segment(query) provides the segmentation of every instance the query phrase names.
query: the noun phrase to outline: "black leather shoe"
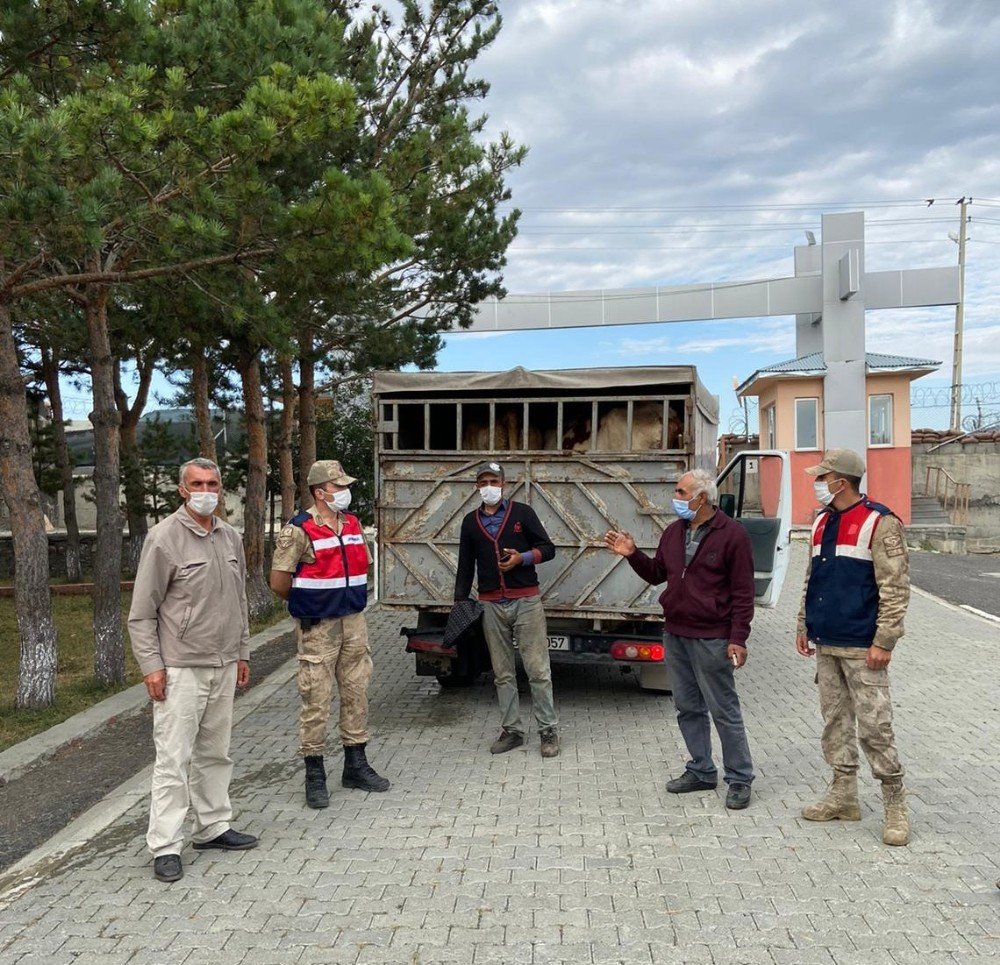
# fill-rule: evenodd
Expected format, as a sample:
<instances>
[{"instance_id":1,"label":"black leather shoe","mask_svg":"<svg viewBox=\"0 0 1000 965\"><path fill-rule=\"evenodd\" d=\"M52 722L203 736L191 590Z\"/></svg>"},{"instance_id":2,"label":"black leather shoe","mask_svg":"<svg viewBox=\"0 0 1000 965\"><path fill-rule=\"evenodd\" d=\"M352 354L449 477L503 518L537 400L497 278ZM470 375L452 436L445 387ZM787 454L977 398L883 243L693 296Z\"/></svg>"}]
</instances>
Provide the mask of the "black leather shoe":
<instances>
[{"instance_id":1,"label":"black leather shoe","mask_svg":"<svg viewBox=\"0 0 1000 965\"><path fill-rule=\"evenodd\" d=\"M228 851L249 850L257 847L259 842L257 837L229 829L209 841L194 843L193 848L197 850L219 849Z\"/></svg>"},{"instance_id":2,"label":"black leather shoe","mask_svg":"<svg viewBox=\"0 0 1000 965\"><path fill-rule=\"evenodd\" d=\"M667 782L666 789L668 792L677 794L693 792L705 790L714 790L717 786L717 782L707 782L702 780L693 773L689 771L685 771L683 775Z\"/></svg>"},{"instance_id":3,"label":"black leather shoe","mask_svg":"<svg viewBox=\"0 0 1000 965\"><path fill-rule=\"evenodd\" d=\"M747 784L735 782L729 785L725 805L727 809L735 810L744 809L749 805L751 797L751 786Z\"/></svg>"},{"instance_id":4,"label":"black leather shoe","mask_svg":"<svg viewBox=\"0 0 1000 965\"><path fill-rule=\"evenodd\" d=\"M153 869L154 877L160 881L169 882L177 881L183 877L183 870L180 856L176 854L168 854L154 858Z\"/></svg>"}]
</instances>

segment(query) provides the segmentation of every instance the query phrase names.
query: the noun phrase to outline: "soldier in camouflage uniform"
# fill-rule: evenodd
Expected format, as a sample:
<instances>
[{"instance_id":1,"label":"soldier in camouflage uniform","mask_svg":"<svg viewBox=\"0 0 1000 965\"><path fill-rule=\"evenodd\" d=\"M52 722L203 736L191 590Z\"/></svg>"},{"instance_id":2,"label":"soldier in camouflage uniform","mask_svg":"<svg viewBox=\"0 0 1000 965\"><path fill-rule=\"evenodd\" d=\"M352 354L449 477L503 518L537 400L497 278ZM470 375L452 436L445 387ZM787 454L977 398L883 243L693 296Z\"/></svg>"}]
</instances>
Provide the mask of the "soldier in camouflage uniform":
<instances>
[{"instance_id":1,"label":"soldier in camouflage uniform","mask_svg":"<svg viewBox=\"0 0 1000 965\"><path fill-rule=\"evenodd\" d=\"M342 786L370 791L387 791L391 783L373 770L366 759L368 704L367 691L373 668L364 612L367 601L367 574L371 557L358 518L345 512L350 503L350 485L357 480L347 475L337 460L320 460L312 466L306 478L315 503L312 509L296 514L280 532L275 545L270 582L272 589L289 603L289 613L298 620L298 687L301 699L300 749L305 762L306 804L313 808L325 808L329 804L323 755L335 679L340 699L340 735L345 757Z\"/></svg>"},{"instance_id":2,"label":"soldier in camouflage uniform","mask_svg":"<svg viewBox=\"0 0 1000 965\"><path fill-rule=\"evenodd\" d=\"M815 477L816 497L825 507L813 525L810 558L797 628L796 647L801 656L817 656L817 681L824 724L821 746L834 778L824 798L801 811L807 821L860 820L857 779L859 740L876 779L882 783L885 810L884 843L891 845L907 845L910 832L901 765L895 746L888 669L895 645L903 634L903 621L910 595L908 555L902 523L887 507L871 501L858 490L866 468L861 456L849 449L830 449L819 464L805 471Z\"/></svg>"}]
</instances>

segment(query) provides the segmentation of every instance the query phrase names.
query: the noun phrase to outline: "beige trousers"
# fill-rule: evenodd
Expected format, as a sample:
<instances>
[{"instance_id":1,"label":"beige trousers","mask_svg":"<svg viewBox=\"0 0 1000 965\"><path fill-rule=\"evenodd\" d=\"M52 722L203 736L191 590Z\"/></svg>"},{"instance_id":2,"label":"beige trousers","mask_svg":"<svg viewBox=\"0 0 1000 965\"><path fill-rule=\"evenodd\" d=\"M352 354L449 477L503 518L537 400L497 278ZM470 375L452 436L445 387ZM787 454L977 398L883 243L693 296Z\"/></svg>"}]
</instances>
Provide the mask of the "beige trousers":
<instances>
[{"instance_id":1,"label":"beige trousers","mask_svg":"<svg viewBox=\"0 0 1000 965\"><path fill-rule=\"evenodd\" d=\"M872 670L865 665L865 648L819 646L817 650L817 680L824 725L821 741L825 759L835 773L856 774L859 765L858 742L863 749L875 778L884 783L897 784L902 781L904 771L897 754L892 723L892 704L889 687L888 669Z\"/></svg>"},{"instance_id":2,"label":"beige trousers","mask_svg":"<svg viewBox=\"0 0 1000 965\"><path fill-rule=\"evenodd\" d=\"M153 703L153 733L156 755L152 779L150 818L146 842L154 857L180 853L183 845L183 826L189 807L193 812L193 841L208 841L229 829L232 816L229 787L233 764L229 754L237 665L234 661L223 667L167 668L166 699Z\"/></svg>"},{"instance_id":3,"label":"beige trousers","mask_svg":"<svg viewBox=\"0 0 1000 965\"><path fill-rule=\"evenodd\" d=\"M297 682L301 700L300 727L300 751L303 756L323 755L335 680L340 698L339 724L340 740L344 746L363 744L368 742L368 687L372 676L373 666L364 613L358 613L335 619L325 619L305 631L299 626L297 637L299 666Z\"/></svg>"}]
</instances>

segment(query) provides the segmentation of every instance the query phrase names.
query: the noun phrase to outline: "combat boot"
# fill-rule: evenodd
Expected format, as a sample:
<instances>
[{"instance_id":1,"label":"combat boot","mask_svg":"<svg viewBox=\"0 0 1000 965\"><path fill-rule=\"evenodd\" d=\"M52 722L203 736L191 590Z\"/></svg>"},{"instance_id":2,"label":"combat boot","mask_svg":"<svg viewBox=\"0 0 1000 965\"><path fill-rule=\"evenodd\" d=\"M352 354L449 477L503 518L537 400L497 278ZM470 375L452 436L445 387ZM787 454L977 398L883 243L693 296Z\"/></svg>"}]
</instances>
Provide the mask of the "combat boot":
<instances>
[{"instance_id":1,"label":"combat boot","mask_svg":"<svg viewBox=\"0 0 1000 965\"><path fill-rule=\"evenodd\" d=\"M344 787L377 792L387 791L390 787L390 782L376 773L367 761L365 751L366 744L344 745L345 761L342 782Z\"/></svg>"},{"instance_id":2,"label":"combat boot","mask_svg":"<svg viewBox=\"0 0 1000 965\"><path fill-rule=\"evenodd\" d=\"M888 845L895 846L904 846L909 843L910 835L910 827L905 796L905 791L902 784L892 784L884 783L883 788L883 794L885 810L885 823L883 833L883 842Z\"/></svg>"},{"instance_id":3,"label":"combat boot","mask_svg":"<svg viewBox=\"0 0 1000 965\"><path fill-rule=\"evenodd\" d=\"M824 822L835 820L857 821L861 818L858 794L857 775L835 772L833 779L825 795L818 802L808 805L802 809L801 814L806 820Z\"/></svg>"},{"instance_id":4,"label":"combat boot","mask_svg":"<svg viewBox=\"0 0 1000 965\"><path fill-rule=\"evenodd\" d=\"M305 756L305 789L307 806L314 809L320 809L328 807L329 801L323 757L319 755Z\"/></svg>"}]
</instances>

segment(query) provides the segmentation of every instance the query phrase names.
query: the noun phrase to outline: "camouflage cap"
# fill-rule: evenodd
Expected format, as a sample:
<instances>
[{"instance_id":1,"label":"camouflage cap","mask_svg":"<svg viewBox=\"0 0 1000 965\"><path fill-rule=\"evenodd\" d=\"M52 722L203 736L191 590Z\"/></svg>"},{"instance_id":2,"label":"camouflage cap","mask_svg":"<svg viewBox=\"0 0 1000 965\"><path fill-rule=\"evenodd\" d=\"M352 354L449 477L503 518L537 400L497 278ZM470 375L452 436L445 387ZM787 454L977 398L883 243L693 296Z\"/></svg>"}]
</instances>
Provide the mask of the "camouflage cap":
<instances>
[{"instance_id":1,"label":"camouflage cap","mask_svg":"<svg viewBox=\"0 0 1000 965\"><path fill-rule=\"evenodd\" d=\"M314 486L320 485L330 482L340 486L348 486L357 481L355 477L347 475L338 460L319 460L312 464L307 477L307 486Z\"/></svg>"},{"instance_id":2,"label":"camouflage cap","mask_svg":"<svg viewBox=\"0 0 1000 965\"><path fill-rule=\"evenodd\" d=\"M506 477L502 466L499 462L493 461L489 461L481 464L477 469L476 476L477 482L480 476L488 473L498 475L502 481Z\"/></svg>"},{"instance_id":3,"label":"camouflage cap","mask_svg":"<svg viewBox=\"0 0 1000 965\"><path fill-rule=\"evenodd\" d=\"M826 451L821 462L814 466L805 469L805 473L815 476L833 472L848 476L860 478L865 474L866 469L864 459L856 452L848 448L834 448Z\"/></svg>"}]
</instances>

